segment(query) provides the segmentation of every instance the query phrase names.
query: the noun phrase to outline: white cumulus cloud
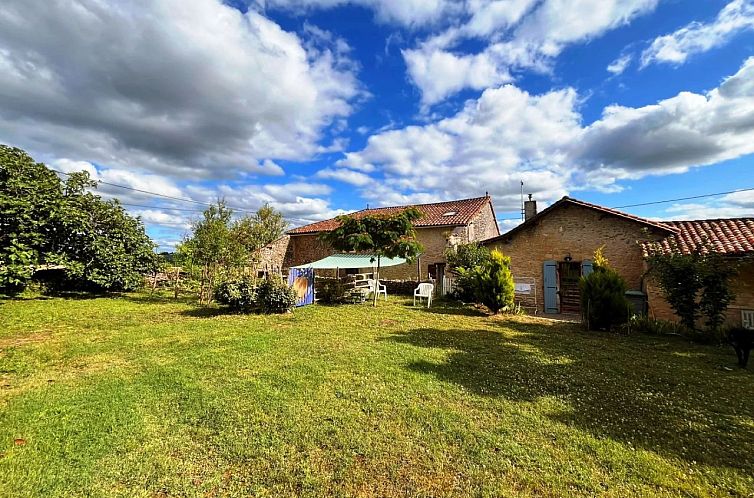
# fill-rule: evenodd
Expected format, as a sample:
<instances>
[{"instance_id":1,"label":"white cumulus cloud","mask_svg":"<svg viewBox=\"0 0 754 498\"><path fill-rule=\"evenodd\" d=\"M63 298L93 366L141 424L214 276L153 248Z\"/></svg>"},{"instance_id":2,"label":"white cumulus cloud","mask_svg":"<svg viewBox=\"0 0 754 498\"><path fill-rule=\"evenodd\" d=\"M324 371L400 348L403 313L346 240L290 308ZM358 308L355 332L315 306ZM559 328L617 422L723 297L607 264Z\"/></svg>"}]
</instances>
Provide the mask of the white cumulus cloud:
<instances>
[{"instance_id":1,"label":"white cumulus cloud","mask_svg":"<svg viewBox=\"0 0 754 498\"><path fill-rule=\"evenodd\" d=\"M754 29L754 3L750 0L734 0L725 6L713 21L708 23L693 22L682 28L670 34L658 37L652 43L641 55L641 67L654 63L668 63L679 64L684 62L692 55L704 52L727 43L734 36L743 31Z\"/></svg>"}]
</instances>

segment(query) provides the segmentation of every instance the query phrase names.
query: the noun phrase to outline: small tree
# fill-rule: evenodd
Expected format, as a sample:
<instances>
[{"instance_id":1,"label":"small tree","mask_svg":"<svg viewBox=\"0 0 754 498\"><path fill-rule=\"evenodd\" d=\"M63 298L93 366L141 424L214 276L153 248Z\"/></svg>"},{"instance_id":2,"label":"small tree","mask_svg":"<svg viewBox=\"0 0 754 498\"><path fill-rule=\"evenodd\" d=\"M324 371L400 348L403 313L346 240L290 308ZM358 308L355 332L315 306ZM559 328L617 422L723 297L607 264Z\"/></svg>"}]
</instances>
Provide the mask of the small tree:
<instances>
[{"instance_id":1,"label":"small tree","mask_svg":"<svg viewBox=\"0 0 754 498\"><path fill-rule=\"evenodd\" d=\"M679 317L683 325L690 330L695 330L697 317L702 314L705 318L705 324L710 332L717 333L724 320L726 309L735 296L730 287L730 280L737 272L736 265L705 243L700 244L690 253L683 254L673 240L669 254L657 248L649 258L650 271L654 275L670 306Z\"/></svg>"},{"instance_id":2,"label":"small tree","mask_svg":"<svg viewBox=\"0 0 754 498\"><path fill-rule=\"evenodd\" d=\"M211 206L203 212L202 218L193 224L191 236L186 238L179 248L179 252L201 267L199 298L200 303L208 303L212 298L215 285L221 280L222 272L229 273L241 264L244 259L244 251L233 236L231 226L232 210L228 208L223 200L218 200L216 204Z\"/></svg>"},{"instance_id":3,"label":"small tree","mask_svg":"<svg viewBox=\"0 0 754 498\"><path fill-rule=\"evenodd\" d=\"M287 223L282 214L268 204L263 204L253 215L242 218L235 223L232 228L233 236L246 252L250 258L254 258L258 256L258 251L262 248L281 237L285 232Z\"/></svg>"},{"instance_id":4,"label":"small tree","mask_svg":"<svg viewBox=\"0 0 754 498\"><path fill-rule=\"evenodd\" d=\"M736 296L730 288L730 280L737 272L737 268L717 252L709 252L702 257L701 279L702 291L699 303L699 307L706 318L706 325L711 332L718 332L725 319L725 311Z\"/></svg>"},{"instance_id":5,"label":"small tree","mask_svg":"<svg viewBox=\"0 0 754 498\"><path fill-rule=\"evenodd\" d=\"M702 255L697 251L690 254L683 254L678 251L674 251L669 254L658 252L650 256L649 260L650 272L654 276L668 303L680 319L681 324L690 330L694 330L697 317L699 313L699 308L697 304L697 297L703 285L699 270Z\"/></svg>"},{"instance_id":6,"label":"small tree","mask_svg":"<svg viewBox=\"0 0 754 498\"><path fill-rule=\"evenodd\" d=\"M446 250L445 254L448 265L451 270L458 274L457 287L457 298L465 302L469 302L475 300L474 280L469 272L474 267L487 264L490 259L490 250L486 247L480 245L477 243L473 242L466 244L462 244ZM462 269L467 271L462 273Z\"/></svg>"},{"instance_id":7,"label":"small tree","mask_svg":"<svg viewBox=\"0 0 754 498\"><path fill-rule=\"evenodd\" d=\"M628 319L629 302L625 296L626 284L622 277L614 270L610 268L598 267L593 272L580 280L581 305L584 318L589 330L611 330L613 326L625 323Z\"/></svg>"},{"instance_id":8,"label":"small tree","mask_svg":"<svg viewBox=\"0 0 754 498\"><path fill-rule=\"evenodd\" d=\"M489 258L484 260L479 264L470 269L458 268L460 276L467 281L473 289L476 300L491 310L494 314L504 310L509 310L513 309L515 287L510 267L510 258L497 250L490 251Z\"/></svg>"},{"instance_id":9,"label":"small tree","mask_svg":"<svg viewBox=\"0 0 754 498\"><path fill-rule=\"evenodd\" d=\"M320 235L321 240L327 243L337 250L347 252L363 252L374 254L377 259L375 281L379 283L380 258L384 256L389 258L400 257L412 261L423 251L423 247L417 240L413 223L423 216L420 211L412 207L393 215L372 215L360 217L346 215L337 217L339 225L336 229ZM377 304L377 295L375 291L373 305Z\"/></svg>"}]
</instances>

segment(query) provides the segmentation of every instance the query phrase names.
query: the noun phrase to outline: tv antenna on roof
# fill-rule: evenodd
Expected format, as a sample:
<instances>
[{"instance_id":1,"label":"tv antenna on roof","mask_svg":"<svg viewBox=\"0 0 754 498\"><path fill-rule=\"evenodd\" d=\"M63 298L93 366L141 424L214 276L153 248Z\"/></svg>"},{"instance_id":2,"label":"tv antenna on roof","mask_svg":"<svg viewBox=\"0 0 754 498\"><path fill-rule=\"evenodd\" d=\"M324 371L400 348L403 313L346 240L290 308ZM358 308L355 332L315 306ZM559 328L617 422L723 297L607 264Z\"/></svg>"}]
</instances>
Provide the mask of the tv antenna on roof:
<instances>
[{"instance_id":1,"label":"tv antenna on roof","mask_svg":"<svg viewBox=\"0 0 754 498\"><path fill-rule=\"evenodd\" d=\"M521 191L520 190L521 210L521 216L522 222L525 218L524 195L524 184L523 180L520 181L520 185Z\"/></svg>"}]
</instances>

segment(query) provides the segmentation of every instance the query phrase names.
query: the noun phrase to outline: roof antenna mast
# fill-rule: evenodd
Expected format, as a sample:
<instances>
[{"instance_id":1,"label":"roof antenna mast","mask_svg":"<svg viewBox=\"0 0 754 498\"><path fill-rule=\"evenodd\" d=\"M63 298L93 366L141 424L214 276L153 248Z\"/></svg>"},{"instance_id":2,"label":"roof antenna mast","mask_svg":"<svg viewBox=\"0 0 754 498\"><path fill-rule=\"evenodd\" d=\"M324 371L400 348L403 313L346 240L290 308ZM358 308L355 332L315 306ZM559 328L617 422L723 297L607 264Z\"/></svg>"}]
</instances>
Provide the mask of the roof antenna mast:
<instances>
[{"instance_id":1,"label":"roof antenna mast","mask_svg":"<svg viewBox=\"0 0 754 498\"><path fill-rule=\"evenodd\" d=\"M520 191L521 206L521 216L522 222L525 218L524 195L524 183L522 179L520 182L521 192Z\"/></svg>"}]
</instances>

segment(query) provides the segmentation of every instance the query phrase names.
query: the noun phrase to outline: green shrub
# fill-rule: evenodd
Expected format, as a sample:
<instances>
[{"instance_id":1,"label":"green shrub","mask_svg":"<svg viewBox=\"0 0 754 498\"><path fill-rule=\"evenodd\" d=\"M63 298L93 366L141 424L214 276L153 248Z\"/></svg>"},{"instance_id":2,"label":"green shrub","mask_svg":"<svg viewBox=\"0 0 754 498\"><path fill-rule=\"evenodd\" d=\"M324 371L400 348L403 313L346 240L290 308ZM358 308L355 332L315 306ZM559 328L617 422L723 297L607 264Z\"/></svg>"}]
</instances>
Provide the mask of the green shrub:
<instances>
[{"instance_id":1,"label":"green shrub","mask_svg":"<svg viewBox=\"0 0 754 498\"><path fill-rule=\"evenodd\" d=\"M259 310L264 313L284 313L293 309L298 299L295 290L290 287L281 278L271 277L262 282L257 289L257 305Z\"/></svg>"},{"instance_id":2,"label":"green shrub","mask_svg":"<svg viewBox=\"0 0 754 498\"><path fill-rule=\"evenodd\" d=\"M475 267L481 265L488 264L490 257L490 250L487 248L476 243L460 244L454 248L446 250L445 254L449 269L459 275L456 281L456 287L453 292L453 298L457 299L464 302L472 302L476 300L474 285L474 280L469 271Z\"/></svg>"},{"instance_id":3,"label":"green shrub","mask_svg":"<svg viewBox=\"0 0 754 498\"><path fill-rule=\"evenodd\" d=\"M339 279L322 279L317 282L317 302L323 304L341 304L346 302L348 289L344 282Z\"/></svg>"},{"instance_id":4,"label":"green shrub","mask_svg":"<svg viewBox=\"0 0 754 498\"><path fill-rule=\"evenodd\" d=\"M678 335L686 337L690 337L693 333L681 323L651 318L645 315L632 315L628 322L624 326L628 332L636 332L651 335L663 336L664 335Z\"/></svg>"},{"instance_id":5,"label":"green shrub","mask_svg":"<svg viewBox=\"0 0 754 498\"><path fill-rule=\"evenodd\" d=\"M228 306L236 311L247 312L253 311L257 306L257 289L250 280L246 279L224 282L217 287L214 293L215 300L219 303Z\"/></svg>"},{"instance_id":6,"label":"green shrub","mask_svg":"<svg viewBox=\"0 0 754 498\"><path fill-rule=\"evenodd\" d=\"M611 330L614 326L622 324L628 320L630 304L625 296L626 284L622 277L612 268L599 267L594 271L580 280L581 303L582 313L585 322L590 330Z\"/></svg>"},{"instance_id":7,"label":"green shrub","mask_svg":"<svg viewBox=\"0 0 754 498\"><path fill-rule=\"evenodd\" d=\"M493 250L487 259L470 269L460 268L458 270L460 277L473 291L476 302L485 305L491 312L496 313L503 311L512 311L514 303L514 284L510 266L510 258L497 250Z\"/></svg>"}]
</instances>

